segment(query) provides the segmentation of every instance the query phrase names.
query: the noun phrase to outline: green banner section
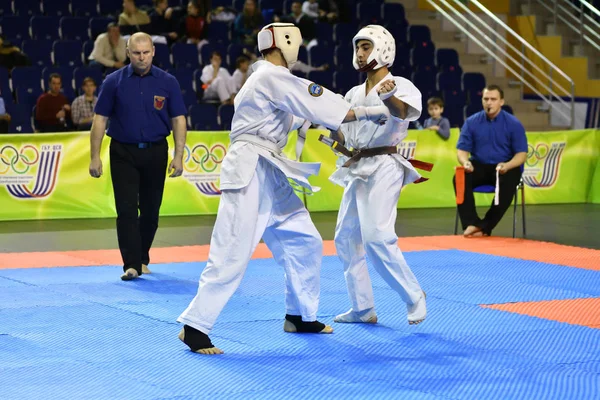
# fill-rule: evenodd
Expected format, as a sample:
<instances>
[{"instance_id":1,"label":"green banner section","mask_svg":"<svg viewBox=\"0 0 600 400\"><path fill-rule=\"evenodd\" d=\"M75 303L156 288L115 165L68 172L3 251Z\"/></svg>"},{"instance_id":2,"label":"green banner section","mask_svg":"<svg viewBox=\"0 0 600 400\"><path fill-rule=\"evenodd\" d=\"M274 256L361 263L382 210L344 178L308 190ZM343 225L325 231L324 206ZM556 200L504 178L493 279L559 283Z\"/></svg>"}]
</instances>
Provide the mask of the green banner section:
<instances>
[{"instance_id":1,"label":"green banner section","mask_svg":"<svg viewBox=\"0 0 600 400\"><path fill-rule=\"evenodd\" d=\"M88 173L89 159L89 133L60 133L62 134L0 135L0 220L115 217L115 213L110 176L108 149L110 139L105 137L101 154L105 174L99 179L91 178ZM524 176L527 204L570 203L600 202L600 131L584 130L544 133L528 133L529 150ZM161 215L188 215L215 214L218 210L220 165L229 145L228 132L189 132L184 157L184 172L181 178L167 178ZM456 145L460 131L453 129L449 140L443 140L433 131L411 131L399 148L403 156L435 163L433 171L423 173L430 181L404 187L399 203L400 208L453 207L455 203L452 182L456 160ZM308 134L302 157L303 161L322 162L320 176L310 178L313 185L321 187L321 191L311 195L300 194L310 211L338 210L343 189L331 183L328 179L335 169L336 156L327 146L317 140L319 135L328 132L311 130ZM295 158L296 135L292 135L284 151L289 158ZM477 204L491 204L491 195L478 195ZM169 136L169 144L172 155L173 143Z\"/></svg>"}]
</instances>

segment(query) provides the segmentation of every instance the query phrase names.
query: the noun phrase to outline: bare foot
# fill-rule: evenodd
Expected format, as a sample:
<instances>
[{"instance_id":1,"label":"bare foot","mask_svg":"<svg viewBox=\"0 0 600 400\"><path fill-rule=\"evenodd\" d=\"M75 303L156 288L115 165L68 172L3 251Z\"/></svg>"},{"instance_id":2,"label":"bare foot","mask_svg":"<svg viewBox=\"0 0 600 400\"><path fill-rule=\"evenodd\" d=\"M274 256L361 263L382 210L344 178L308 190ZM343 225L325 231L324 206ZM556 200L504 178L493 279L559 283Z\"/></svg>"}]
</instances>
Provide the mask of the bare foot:
<instances>
[{"instance_id":1,"label":"bare foot","mask_svg":"<svg viewBox=\"0 0 600 400\"><path fill-rule=\"evenodd\" d=\"M473 236L476 232L480 232L481 230L482 229L476 226L470 225L466 228L466 229L463 234L464 237L469 237Z\"/></svg>"},{"instance_id":2,"label":"bare foot","mask_svg":"<svg viewBox=\"0 0 600 400\"><path fill-rule=\"evenodd\" d=\"M218 348L213 346L210 340L207 335L186 325L181 330L177 337L190 348L190 350L194 352L199 354L210 355L214 355L225 354L222 350ZM186 327L188 332L190 337L186 338ZM196 348L201 346L203 348ZM203 347L206 345L208 347Z\"/></svg>"},{"instance_id":3,"label":"bare foot","mask_svg":"<svg viewBox=\"0 0 600 400\"><path fill-rule=\"evenodd\" d=\"M146 264L142 264L142 274L151 274L151 270L149 270L147 265Z\"/></svg>"}]
</instances>

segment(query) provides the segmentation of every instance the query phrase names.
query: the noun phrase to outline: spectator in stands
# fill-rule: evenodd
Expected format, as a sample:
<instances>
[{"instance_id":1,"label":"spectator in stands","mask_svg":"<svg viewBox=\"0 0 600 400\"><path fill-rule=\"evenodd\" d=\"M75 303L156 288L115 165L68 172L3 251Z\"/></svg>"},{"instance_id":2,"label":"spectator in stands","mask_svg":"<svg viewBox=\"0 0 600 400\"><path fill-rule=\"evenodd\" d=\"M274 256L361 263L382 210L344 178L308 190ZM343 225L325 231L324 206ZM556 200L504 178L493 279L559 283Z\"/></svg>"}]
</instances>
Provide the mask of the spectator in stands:
<instances>
[{"instance_id":1,"label":"spectator in stands","mask_svg":"<svg viewBox=\"0 0 600 400\"><path fill-rule=\"evenodd\" d=\"M36 112L35 116L40 132L59 132L68 130L67 120L68 122L71 108L67 97L61 92L62 84L62 78L58 73L52 73L49 78L49 84L50 90L39 97L36 104Z\"/></svg>"},{"instance_id":2,"label":"spectator in stands","mask_svg":"<svg viewBox=\"0 0 600 400\"><path fill-rule=\"evenodd\" d=\"M257 35L264 24L264 20L261 12L257 5L255 0L246 0L244 4L243 12L237 16L234 25L234 35L233 42L254 46L257 44Z\"/></svg>"},{"instance_id":3,"label":"spectator in stands","mask_svg":"<svg viewBox=\"0 0 600 400\"><path fill-rule=\"evenodd\" d=\"M4 35L0 35L0 66L5 68L9 70L9 71L18 66L28 66L31 64L30 61L26 55L20 51L20 49L5 39Z\"/></svg>"},{"instance_id":4,"label":"spectator in stands","mask_svg":"<svg viewBox=\"0 0 600 400\"><path fill-rule=\"evenodd\" d=\"M8 133L11 119L11 117L8 113L6 109L4 100L1 96L0 99L0 133Z\"/></svg>"},{"instance_id":5,"label":"spectator in stands","mask_svg":"<svg viewBox=\"0 0 600 400\"><path fill-rule=\"evenodd\" d=\"M187 7L187 15L182 20L180 31L186 38L187 43L195 44L199 51L203 45L208 44L208 40L206 39L208 27L211 21L211 17L210 13L207 14L203 4L195 0L189 0Z\"/></svg>"},{"instance_id":6,"label":"spectator in stands","mask_svg":"<svg viewBox=\"0 0 600 400\"><path fill-rule=\"evenodd\" d=\"M72 102L71 113L73 125L77 130L86 131L92 128L91 127L94 115L94 110L97 100L95 93L97 86L93 78L87 77L83 80L82 87L84 94L78 97Z\"/></svg>"},{"instance_id":7,"label":"spectator in stands","mask_svg":"<svg viewBox=\"0 0 600 400\"><path fill-rule=\"evenodd\" d=\"M484 109L468 118L462 127L457 146L458 160L464 169L464 176L459 168L453 182L459 199L464 192L463 203L458 205L458 210L466 237L489 236L510 205L521 177L521 167L526 160L528 148L527 139L523 125L517 118L501 109L504 102L504 94L501 88L495 85L488 85L483 92L482 103ZM498 205L494 202L482 220L477 216L473 192L473 188L482 185L495 185L499 188Z\"/></svg>"},{"instance_id":8,"label":"spectator in stands","mask_svg":"<svg viewBox=\"0 0 600 400\"><path fill-rule=\"evenodd\" d=\"M320 19L324 21L331 23L335 23L339 21L340 11L343 7L339 0L319 0L319 12L321 17Z\"/></svg>"},{"instance_id":9,"label":"spectator in stands","mask_svg":"<svg viewBox=\"0 0 600 400\"><path fill-rule=\"evenodd\" d=\"M146 12L137 8L134 0L124 0L123 5L123 12L119 16L118 25L122 27L124 34L132 34L139 31L147 30L151 21L150 18Z\"/></svg>"},{"instance_id":10,"label":"spectator in stands","mask_svg":"<svg viewBox=\"0 0 600 400\"><path fill-rule=\"evenodd\" d=\"M91 60L90 65L98 65L103 67L121 69L125 64L126 58L126 40L121 36L119 26L113 23L108 23L107 32L99 35L94 42L94 46L89 58Z\"/></svg>"},{"instance_id":11,"label":"spectator in stands","mask_svg":"<svg viewBox=\"0 0 600 400\"><path fill-rule=\"evenodd\" d=\"M204 94L203 97L204 100L211 100L218 99L223 104L232 104L234 91L233 92L232 78L228 71L225 68L221 67L222 59L221 55L217 50L211 53L210 64L204 67L202 72L201 79L203 83Z\"/></svg>"},{"instance_id":12,"label":"spectator in stands","mask_svg":"<svg viewBox=\"0 0 600 400\"><path fill-rule=\"evenodd\" d=\"M151 34L165 37L169 45L178 39L179 35L177 31L178 21L173 21L173 9L169 7L168 0L153 0L154 8L149 14L150 20L150 28Z\"/></svg>"},{"instance_id":13,"label":"spectator in stands","mask_svg":"<svg viewBox=\"0 0 600 400\"><path fill-rule=\"evenodd\" d=\"M281 17L282 18L276 17L274 22L287 22L295 24L300 30L303 40L303 44L308 47L310 47L310 42L316 39L316 29L314 20L305 14L302 10L302 1L294 1L291 6L291 12L289 15Z\"/></svg>"},{"instance_id":14,"label":"spectator in stands","mask_svg":"<svg viewBox=\"0 0 600 400\"><path fill-rule=\"evenodd\" d=\"M446 140L450 135L450 123L448 119L442 116L444 109L444 103L442 99L438 97L430 97L427 102L428 107L428 111L430 118L426 119L424 123L424 129L433 130L437 132L439 136Z\"/></svg>"},{"instance_id":15,"label":"spectator in stands","mask_svg":"<svg viewBox=\"0 0 600 400\"><path fill-rule=\"evenodd\" d=\"M317 0L305 0L303 4L302 5L302 10L304 14L316 21L317 20L321 18L325 17L326 13L322 10L320 10Z\"/></svg>"},{"instance_id":16,"label":"spectator in stands","mask_svg":"<svg viewBox=\"0 0 600 400\"><path fill-rule=\"evenodd\" d=\"M250 58L244 55L240 55L236 60L236 69L232 76L232 90L235 95L241 88L249 76Z\"/></svg>"}]
</instances>

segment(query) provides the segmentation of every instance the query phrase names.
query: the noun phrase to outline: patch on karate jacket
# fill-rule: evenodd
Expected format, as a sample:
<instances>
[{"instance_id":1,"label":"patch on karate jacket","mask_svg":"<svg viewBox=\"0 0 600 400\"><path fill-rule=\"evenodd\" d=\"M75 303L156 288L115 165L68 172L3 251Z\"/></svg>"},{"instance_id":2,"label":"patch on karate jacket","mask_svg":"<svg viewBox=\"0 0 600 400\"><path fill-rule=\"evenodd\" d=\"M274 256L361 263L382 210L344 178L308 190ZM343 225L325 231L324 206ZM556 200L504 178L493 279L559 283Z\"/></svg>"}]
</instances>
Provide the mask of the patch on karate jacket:
<instances>
[{"instance_id":1,"label":"patch on karate jacket","mask_svg":"<svg viewBox=\"0 0 600 400\"><path fill-rule=\"evenodd\" d=\"M157 110L162 110L164 106L165 101L165 97L161 96L156 96L155 94L154 99L154 108Z\"/></svg>"},{"instance_id":2,"label":"patch on karate jacket","mask_svg":"<svg viewBox=\"0 0 600 400\"><path fill-rule=\"evenodd\" d=\"M324 91L324 90L322 86L315 83L311 83L308 87L308 91L310 95L314 97L318 97L322 95Z\"/></svg>"}]
</instances>

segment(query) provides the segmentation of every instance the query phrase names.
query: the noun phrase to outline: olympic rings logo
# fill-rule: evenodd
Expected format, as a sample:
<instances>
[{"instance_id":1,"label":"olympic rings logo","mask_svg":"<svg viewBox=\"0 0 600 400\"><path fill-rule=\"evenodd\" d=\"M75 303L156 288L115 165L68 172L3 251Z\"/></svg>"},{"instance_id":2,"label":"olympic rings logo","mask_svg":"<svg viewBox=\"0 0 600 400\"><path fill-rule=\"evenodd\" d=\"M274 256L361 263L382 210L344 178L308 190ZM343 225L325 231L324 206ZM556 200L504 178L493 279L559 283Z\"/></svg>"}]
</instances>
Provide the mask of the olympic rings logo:
<instances>
[{"instance_id":1,"label":"olympic rings logo","mask_svg":"<svg viewBox=\"0 0 600 400\"><path fill-rule=\"evenodd\" d=\"M0 175L7 174L11 168L13 172L17 174L22 175L28 172L31 166L35 165L38 161L40 156L38 149L31 145L23 145L19 151L15 146L9 145L5 145L0 151Z\"/></svg>"},{"instance_id":2,"label":"olympic rings logo","mask_svg":"<svg viewBox=\"0 0 600 400\"><path fill-rule=\"evenodd\" d=\"M529 167L533 167L543 160L548 156L550 149L548 145L544 143L540 143L534 147L530 143L528 146L526 165Z\"/></svg>"},{"instance_id":3,"label":"olympic rings logo","mask_svg":"<svg viewBox=\"0 0 600 400\"><path fill-rule=\"evenodd\" d=\"M201 168L203 172L208 173L215 171L220 163L222 162L226 153L226 149L224 145L218 144L213 145L210 149L204 144L197 144L191 150L186 144L185 149L185 157L183 165L185 171L191 173L198 172Z\"/></svg>"}]
</instances>

